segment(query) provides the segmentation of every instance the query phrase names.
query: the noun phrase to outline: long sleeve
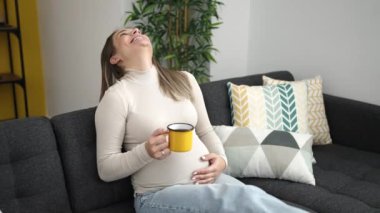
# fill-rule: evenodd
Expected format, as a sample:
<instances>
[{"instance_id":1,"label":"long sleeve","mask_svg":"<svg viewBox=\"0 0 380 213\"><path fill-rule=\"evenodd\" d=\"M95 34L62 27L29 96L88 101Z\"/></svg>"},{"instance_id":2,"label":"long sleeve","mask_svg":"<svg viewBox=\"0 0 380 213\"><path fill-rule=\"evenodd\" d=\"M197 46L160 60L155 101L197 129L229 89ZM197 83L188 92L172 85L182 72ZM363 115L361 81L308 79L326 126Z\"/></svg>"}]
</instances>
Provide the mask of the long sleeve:
<instances>
[{"instance_id":1,"label":"long sleeve","mask_svg":"<svg viewBox=\"0 0 380 213\"><path fill-rule=\"evenodd\" d=\"M153 160L146 151L145 147L145 143L141 143L129 151L122 153L122 146L125 134L125 128L128 111L128 104L117 91L110 88L105 94L98 106L96 111L95 118L97 141L97 165L100 178L105 181L112 181L126 177L134 173Z\"/></svg>"},{"instance_id":2,"label":"long sleeve","mask_svg":"<svg viewBox=\"0 0 380 213\"><path fill-rule=\"evenodd\" d=\"M192 74L188 73L187 74L192 87L192 95L193 99L192 102L196 109L198 116L198 120L195 128L197 134L201 140L206 146L211 153L215 153L221 156L225 161L227 165L228 163L227 159L222 143L219 138L216 134L210 122L205 105L202 92L196 80Z\"/></svg>"}]
</instances>

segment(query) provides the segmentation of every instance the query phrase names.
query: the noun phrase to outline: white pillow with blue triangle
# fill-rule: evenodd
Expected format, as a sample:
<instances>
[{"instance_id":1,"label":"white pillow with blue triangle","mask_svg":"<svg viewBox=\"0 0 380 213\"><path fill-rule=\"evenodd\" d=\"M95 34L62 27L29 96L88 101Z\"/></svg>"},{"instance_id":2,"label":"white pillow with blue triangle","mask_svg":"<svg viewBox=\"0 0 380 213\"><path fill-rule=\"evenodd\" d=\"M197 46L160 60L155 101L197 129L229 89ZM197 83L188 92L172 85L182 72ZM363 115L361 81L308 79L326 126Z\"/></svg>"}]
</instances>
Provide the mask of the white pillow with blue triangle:
<instances>
[{"instance_id":1,"label":"white pillow with blue triangle","mask_svg":"<svg viewBox=\"0 0 380 213\"><path fill-rule=\"evenodd\" d=\"M214 126L214 130L223 143L228 161L227 173L235 177L246 177L275 178L315 185L315 179L313 173L312 165L314 160L312 149L313 140L313 136L309 134L305 134L267 129L261 129L250 127L220 126Z\"/></svg>"}]
</instances>

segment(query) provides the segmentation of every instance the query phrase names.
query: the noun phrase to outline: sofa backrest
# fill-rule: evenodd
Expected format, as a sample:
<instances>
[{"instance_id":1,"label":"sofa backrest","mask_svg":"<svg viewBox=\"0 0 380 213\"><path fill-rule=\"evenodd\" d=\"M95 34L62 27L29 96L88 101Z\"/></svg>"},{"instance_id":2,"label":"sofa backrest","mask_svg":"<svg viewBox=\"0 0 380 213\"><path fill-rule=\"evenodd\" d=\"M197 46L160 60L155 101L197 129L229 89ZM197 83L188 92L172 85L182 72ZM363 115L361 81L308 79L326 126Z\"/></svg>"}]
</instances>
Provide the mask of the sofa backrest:
<instances>
[{"instance_id":1,"label":"sofa backrest","mask_svg":"<svg viewBox=\"0 0 380 213\"><path fill-rule=\"evenodd\" d=\"M58 153L54 134L50 121L46 118L28 118L23 119L0 122L0 209L3 213L12 212L71 212L69 200L68 199L60 157Z\"/></svg>"},{"instance_id":2,"label":"sofa backrest","mask_svg":"<svg viewBox=\"0 0 380 213\"><path fill-rule=\"evenodd\" d=\"M228 95L227 82L231 82L238 85L242 84L247 85L263 85L262 76L264 74L257 74L248 76L247 76L222 80L206 83L200 85L204 98L210 121L214 125L232 125L231 116L231 110L229 97ZM284 80L292 81L294 79L291 73L287 71L274 71L276 72L265 73L266 76L277 79Z\"/></svg>"},{"instance_id":3,"label":"sofa backrest","mask_svg":"<svg viewBox=\"0 0 380 213\"><path fill-rule=\"evenodd\" d=\"M133 189L129 178L127 178L107 183L101 180L98 175L96 161L96 138L95 123L94 119L95 115L95 108L91 108L58 115L51 119L54 129L63 164L65 177L72 208L74 212L85 212L97 209L128 200L133 201ZM131 207L134 207L132 202Z\"/></svg>"},{"instance_id":4,"label":"sofa backrest","mask_svg":"<svg viewBox=\"0 0 380 213\"><path fill-rule=\"evenodd\" d=\"M380 146L378 133L380 125L380 106L345 98L325 94L324 99L325 107L331 135L333 143L368 151L373 152L380 153Z\"/></svg>"}]
</instances>

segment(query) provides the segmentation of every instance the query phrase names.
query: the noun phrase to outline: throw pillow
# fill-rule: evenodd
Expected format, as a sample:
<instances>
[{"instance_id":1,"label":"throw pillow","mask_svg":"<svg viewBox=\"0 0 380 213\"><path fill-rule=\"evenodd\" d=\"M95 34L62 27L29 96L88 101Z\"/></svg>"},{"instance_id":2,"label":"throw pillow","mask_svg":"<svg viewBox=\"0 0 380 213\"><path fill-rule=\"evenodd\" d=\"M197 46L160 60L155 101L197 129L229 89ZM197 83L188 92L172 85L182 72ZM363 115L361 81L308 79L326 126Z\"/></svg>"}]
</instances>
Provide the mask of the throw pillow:
<instances>
[{"instance_id":1,"label":"throw pillow","mask_svg":"<svg viewBox=\"0 0 380 213\"><path fill-rule=\"evenodd\" d=\"M305 82L298 82L294 84L286 84L262 86L258 86L236 85L230 82L227 82L231 105L232 119L234 126L247 127L264 128L294 132L304 133L308 133L307 112L307 88Z\"/></svg>"},{"instance_id":2,"label":"throw pillow","mask_svg":"<svg viewBox=\"0 0 380 213\"><path fill-rule=\"evenodd\" d=\"M315 180L312 168L313 155L312 150L312 135L265 129L259 129L247 127L219 126L214 126L214 130L223 143L228 161L228 165L227 172L234 177L247 177L276 178L315 185Z\"/></svg>"},{"instance_id":3,"label":"throw pillow","mask_svg":"<svg viewBox=\"0 0 380 213\"><path fill-rule=\"evenodd\" d=\"M330 136L328 123L327 121L324 104L322 88L322 77L318 76L312 79L302 80L306 83L308 91L307 103L308 115L308 122L310 133L314 135L314 144L317 145L331 144L332 140ZM273 79L266 76L263 76L264 85L274 85L279 84L288 83L292 84L294 82L290 82L279 80Z\"/></svg>"}]
</instances>

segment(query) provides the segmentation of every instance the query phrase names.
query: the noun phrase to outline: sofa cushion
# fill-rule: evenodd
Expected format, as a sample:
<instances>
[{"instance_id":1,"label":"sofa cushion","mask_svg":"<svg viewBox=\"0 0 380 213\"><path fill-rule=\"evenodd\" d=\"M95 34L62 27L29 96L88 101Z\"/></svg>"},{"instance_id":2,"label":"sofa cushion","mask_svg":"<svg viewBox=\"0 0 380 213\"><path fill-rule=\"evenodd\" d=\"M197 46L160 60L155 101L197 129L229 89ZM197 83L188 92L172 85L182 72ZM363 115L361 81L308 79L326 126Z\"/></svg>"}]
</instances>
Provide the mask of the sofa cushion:
<instances>
[{"instance_id":1,"label":"sofa cushion","mask_svg":"<svg viewBox=\"0 0 380 213\"><path fill-rule=\"evenodd\" d=\"M58 153L54 134L49 120L45 118L30 118L25 119L0 122L0 210L5 213L10 212L71 212L63 175L60 157Z\"/></svg>"},{"instance_id":2,"label":"sofa cushion","mask_svg":"<svg viewBox=\"0 0 380 213\"><path fill-rule=\"evenodd\" d=\"M317 76L314 78L301 81L306 83L308 91L307 93L308 123L310 131L314 136L314 144L318 145L329 144L332 142L327 121L324 103L323 96L323 89L322 80L321 76ZM263 81L264 85L273 85L287 83L290 83L287 81L279 80L270 78L266 76L263 76ZM298 82L297 81L293 82L289 82L292 84Z\"/></svg>"},{"instance_id":3,"label":"sofa cushion","mask_svg":"<svg viewBox=\"0 0 380 213\"><path fill-rule=\"evenodd\" d=\"M99 209L110 208L114 205L118 205L124 201L133 199L133 189L129 178L124 179L107 183L101 180L98 175L96 160L96 140L94 116L95 114L95 108L90 108L59 115L52 118L52 121L63 163L69 195L73 210L76 212L82 212L93 211ZM131 206L123 205L125 207L124 211L127 212L128 209L133 209L133 203Z\"/></svg>"},{"instance_id":4,"label":"sofa cushion","mask_svg":"<svg viewBox=\"0 0 380 213\"><path fill-rule=\"evenodd\" d=\"M231 82L235 84L254 85L262 85L262 74L256 74L258 75L253 75L241 77L222 80L206 83L200 85L204 98L205 103L210 121L214 125L232 125L231 115L230 104L227 87L227 82ZM266 73L265 75L276 79L286 80L290 81L294 79L291 73L287 71L279 71L275 72Z\"/></svg>"},{"instance_id":5,"label":"sofa cushion","mask_svg":"<svg viewBox=\"0 0 380 213\"><path fill-rule=\"evenodd\" d=\"M313 137L309 134L301 134L275 130L219 125L221 126L214 126L214 130L222 142L225 150L228 161L227 173L235 177L250 177L273 178L283 179L315 185L315 179L313 175L312 166L313 157L312 150Z\"/></svg>"},{"instance_id":6,"label":"sofa cushion","mask_svg":"<svg viewBox=\"0 0 380 213\"><path fill-rule=\"evenodd\" d=\"M324 146L317 146L313 147L314 156L318 163L314 165L313 169L316 180L316 186L289 182L288 181L252 178L243 178L242 181L248 184L252 184L260 187L279 198L285 200L305 206L319 212L333 213L340 212L380 212L380 154L362 151L338 145L331 144Z\"/></svg>"},{"instance_id":7,"label":"sofa cushion","mask_svg":"<svg viewBox=\"0 0 380 213\"><path fill-rule=\"evenodd\" d=\"M299 82L286 84L259 86L236 85L228 81L227 85L231 103L233 125L242 127L247 126L257 128L262 128L301 133L308 133L307 98L307 87L305 82Z\"/></svg>"}]
</instances>

